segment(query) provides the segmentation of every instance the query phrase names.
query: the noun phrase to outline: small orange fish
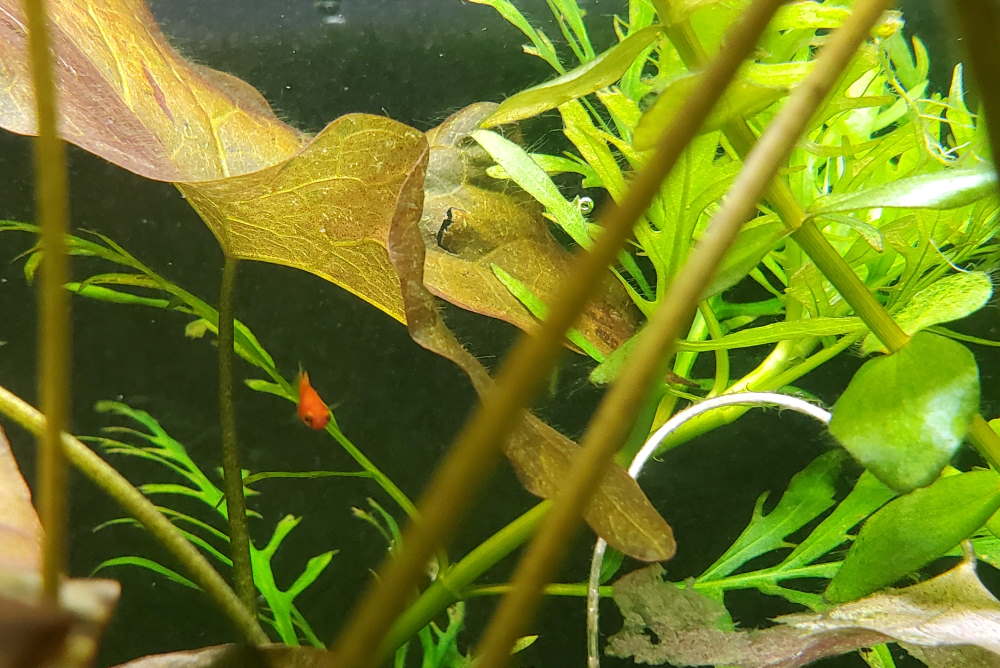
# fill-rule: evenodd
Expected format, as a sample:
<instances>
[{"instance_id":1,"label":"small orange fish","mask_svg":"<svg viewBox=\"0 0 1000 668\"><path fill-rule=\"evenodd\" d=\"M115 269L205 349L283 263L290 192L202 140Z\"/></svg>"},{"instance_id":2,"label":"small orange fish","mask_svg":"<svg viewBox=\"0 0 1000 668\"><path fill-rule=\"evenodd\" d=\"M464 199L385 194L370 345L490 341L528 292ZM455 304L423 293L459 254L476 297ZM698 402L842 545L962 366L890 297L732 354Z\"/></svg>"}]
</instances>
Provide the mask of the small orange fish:
<instances>
[{"instance_id":1,"label":"small orange fish","mask_svg":"<svg viewBox=\"0 0 1000 668\"><path fill-rule=\"evenodd\" d=\"M330 420L330 413L329 409L312 386L307 372L300 370L298 377L299 399L297 409L298 416L307 427L316 430L323 430Z\"/></svg>"}]
</instances>

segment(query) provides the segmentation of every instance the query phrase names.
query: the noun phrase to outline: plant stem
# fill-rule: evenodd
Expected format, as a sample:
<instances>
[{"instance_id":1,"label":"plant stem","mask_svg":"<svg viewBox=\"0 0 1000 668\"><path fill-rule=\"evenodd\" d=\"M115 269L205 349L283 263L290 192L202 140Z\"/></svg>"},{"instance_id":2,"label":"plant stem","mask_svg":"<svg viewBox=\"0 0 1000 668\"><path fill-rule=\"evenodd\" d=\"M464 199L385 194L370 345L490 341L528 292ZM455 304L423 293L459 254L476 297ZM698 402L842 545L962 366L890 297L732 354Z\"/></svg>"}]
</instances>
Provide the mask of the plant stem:
<instances>
[{"instance_id":1,"label":"plant stem","mask_svg":"<svg viewBox=\"0 0 1000 668\"><path fill-rule=\"evenodd\" d=\"M454 602L467 595L466 588L478 577L527 540L549 508L550 503L546 501L538 504L500 530L439 576L397 620L381 645L379 652L381 657L387 657Z\"/></svg>"},{"instance_id":2,"label":"plant stem","mask_svg":"<svg viewBox=\"0 0 1000 668\"><path fill-rule=\"evenodd\" d=\"M268 638L254 617L250 615L230 587L206 559L161 512L117 471L76 438L62 432L60 444L65 458L121 506L123 510L143 525L178 562L186 574L199 585L224 615L228 617L246 641L255 644L268 643ZM37 435L44 433L48 424L45 416L5 388L0 387L0 411L29 431Z\"/></svg>"},{"instance_id":3,"label":"plant stem","mask_svg":"<svg viewBox=\"0 0 1000 668\"><path fill-rule=\"evenodd\" d=\"M656 148L619 205L611 203L602 209L600 218L604 230L588 251L575 255L569 274L573 279L562 282L553 298L549 314L532 336L522 336L502 365L494 388L484 396L479 409L466 424L430 484L420 506L420 522L404 535L403 549L382 572L373 590L363 599L336 641L335 658L329 662L343 668L372 665L382 630L389 626L418 582L433 551L452 533L473 492L495 463L502 444L520 422L520 413L536 394L558 358L566 332L572 326L632 232L636 220L644 213L666 177L753 46L767 19L731 40L704 74L692 95L687 98L675 124L664 130ZM753 7L777 8L779 0L758 0ZM760 17L757 11L749 8L743 16ZM500 660L507 659L506 648Z\"/></svg>"},{"instance_id":4,"label":"plant stem","mask_svg":"<svg viewBox=\"0 0 1000 668\"><path fill-rule=\"evenodd\" d=\"M687 262L675 276L660 307L653 314L618 379L599 406L549 513L532 541L513 576L513 590L502 600L478 647L477 668L499 668L507 663L512 645L531 618L543 590L567 546L567 538L575 528L613 456L627 434L637 406L655 381L665 372L682 328L686 326L725 254L807 122L881 11L870 17L870 3L854 13L823 49L818 63L802 85L795 91L746 161L742 171ZM752 49L781 1L759 0L744 11L717 58L703 76L725 69L728 79ZM878 0L880 8L889 0Z\"/></svg>"},{"instance_id":5,"label":"plant stem","mask_svg":"<svg viewBox=\"0 0 1000 668\"><path fill-rule=\"evenodd\" d=\"M544 588L544 595L549 596L586 597L588 593L588 586L584 583L551 583ZM512 585L508 584L476 586L467 592L468 597L505 595L511 590ZM599 591L600 597L611 597L614 591L613 586L600 586Z\"/></svg>"},{"instance_id":6,"label":"plant stem","mask_svg":"<svg viewBox=\"0 0 1000 668\"><path fill-rule=\"evenodd\" d=\"M70 316L68 296L63 288L69 277L69 266L65 243L68 226L68 205L65 148L57 133L57 102L55 85L51 67L50 42L44 0L24 0L37 122L37 137L33 144L34 154L36 211L41 230L40 244L43 256L38 297L40 347L38 360L40 404L48 419L40 440L38 491L41 524L44 528L42 564L42 596L50 602L58 599L59 581L65 569L67 548L67 477L66 464L59 440L69 415Z\"/></svg>"},{"instance_id":7,"label":"plant stem","mask_svg":"<svg viewBox=\"0 0 1000 668\"><path fill-rule=\"evenodd\" d=\"M234 583L240 599L251 615L256 615L256 592L253 581L249 549L249 540L242 476L239 460L235 410L232 387L235 331L234 318L234 302L235 283L238 260L227 255L224 261L220 291L218 318L218 393L224 485Z\"/></svg>"}]
</instances>

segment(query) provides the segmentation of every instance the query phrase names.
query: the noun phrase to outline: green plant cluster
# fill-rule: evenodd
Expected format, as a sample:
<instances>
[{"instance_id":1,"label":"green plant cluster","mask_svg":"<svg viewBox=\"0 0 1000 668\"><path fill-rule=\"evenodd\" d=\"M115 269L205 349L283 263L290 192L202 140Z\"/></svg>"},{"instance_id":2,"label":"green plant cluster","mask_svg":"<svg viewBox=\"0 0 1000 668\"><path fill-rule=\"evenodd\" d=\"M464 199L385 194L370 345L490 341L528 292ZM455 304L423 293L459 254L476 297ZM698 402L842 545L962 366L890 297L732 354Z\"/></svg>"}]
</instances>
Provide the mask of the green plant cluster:
<instances>
[{"instance_id":1,"label":"green plant cluster","mask_svg":"<svg viewBox=\"0 0 1000 668\"><path fill-rule=\"evenodd\" d=\"M967 538L979 559L1000 566L1000 479L992 469L960 471L950 465L979 416L979 369L966 343L1000 345L941 326L982 309L992 296L991 273L1000 261L995 237L1000 203L984 125L969 106L961 65L956 67L945 93L932 89L928 54L919 40L904 38L901 15L891 12L878 24L798 143L707 289L672 366L673 376L654 387L620 461L626 462L679 404L731 392L791 388L820 365L850 350L874 357L865 363L834 406L830 432L843 447L819 456L792 479L776 506L765 512L766 494L759 498L741 535L687 587L723 603L727 590L752 589L816 612L870 595L950 554ZM590 215L592 198L602 206L623 200L633 174L647 164L658 133L679 111L709 53L725 47L723 33L745 7L739 2L628 0L625 15L613 17L616 43L601 51L588 33L588 18L575 0L548 0L560 39L547 36L509 0L473 0L492 7L527 37L526 53L548 62L557 77L507 99L472 137L494 160L489 176L514 183L543 206L547 218L577 246L589 248L603 231ZM781 8L760 44L661 188L613 271L638 311L647 317L660 308L678 272L699 270L686 264L740 170L753 141L812 68L817 48L850 14L840 3L804 0ZM431 581L388 635L384 650L395 652L395 666L408 665L408 651L419 646L422 667L467 666L471 659L459 642L469 598L501 592L476 580L524 541L546 508L540 505L454 563L442 552L430 569ZM109 427L107 435L89 439L110 454L143 458L160 464L173 478L141 485L144 494L190 496L204 505L205 518L158 505L188 540L225 568L231 565L227 535L213 524L227 513L222 490L152 416L118 402L102 402L96 407L142 427ZM163 277L108 237L96 234L67 237L68 253L115 265L65 287L82 298L181 313L190 338L218 332L219 314L212 306ZM284 644L324 646L294 602L333 563L334 549L312 556L287 588L280 589L271 559L301 519L287 516L278 520L265 547L250 546L253 581L266 606L259 614ZM870 321L835 286L841 278L817 267L798 235L803 226L816 227L839 257L839 273L853 272L910 339L898 350L885 350ZM362 477L374 481L405 517L415 515L414 504L341 430L334 416L325 430L358 464L358 471L244 472L244 494L260 494L255 484L270 477ZM248 326L235 321L235 352L258 376L244 381L250 389L296 402L295 388ZM559 153L530 152L503 133L504 125L545 113L558 115L567 150ZM575 329L568 339L597 363L590 379L599 384L613 383L634 349L634 338L607 356ZM746 407L730 407L696 418L663 443L668 449L741 416ZM354 514L376 528L393 552L401 542L396 516L374 500ZM496 279L535 316L543 319L549 307L526 284L494 265ZM195 582L165 565L140 555L110 557L96 568L140 566L191 588ZM767 345L768 353L756 367L744 368L734 350ZM585 583L550 585L550 594L585 596ZM612 552L600 580L609 583L626 562ZM42 256L37 247L26 254L25 277L31 281ZM865 657L871 665L895 665L884 646ZM37 232L31 224L0 220L0 231ZM848 494L837 494L839 481L855 474ZM119 518L101 528L133 521Z\"/></svg>"}]
</instances>

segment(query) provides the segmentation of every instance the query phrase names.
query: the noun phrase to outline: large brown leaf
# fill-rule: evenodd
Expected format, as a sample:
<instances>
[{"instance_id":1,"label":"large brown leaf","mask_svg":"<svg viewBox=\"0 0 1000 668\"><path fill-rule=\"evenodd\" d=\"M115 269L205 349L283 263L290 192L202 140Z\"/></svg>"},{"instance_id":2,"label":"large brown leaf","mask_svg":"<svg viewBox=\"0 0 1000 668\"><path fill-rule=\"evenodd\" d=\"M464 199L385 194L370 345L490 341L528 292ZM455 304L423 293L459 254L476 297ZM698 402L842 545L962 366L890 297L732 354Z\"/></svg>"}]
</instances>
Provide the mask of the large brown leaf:
<instances>
[{"instance_id":1,"label":"large brown leaf","mask_svg":"<svg viewBox=\"0 0 1000 668\"><path fill-rule=\"evenodd\" d=\"M401 279L408 327L413 339L422 346L451 360L467 374L477 392L483 394L492 388L493 380L480 362L461 345L443 321L435 306L433 297L424 286L424 245L418 223L424 207L423 174L425 163L417 165L401 191L389 238L390 257ZM621 467L611 466L585 514L585 518L592 528L610 544L630 556L647 561L659 561L672 557L676 547L670 527L656 511L633 479ZM576 444L529 413L525 413L524 420L507 441L504 451L525 488L544 499L556 493L579 448Z\"/></svg>"},{"instance_id":2,"label":"large brown leaf","mask_svg":"<svg viewBox=\"0 0 1000 668\"><path fill-rule=\"evenodd\" d=\"M204 180L251 172L287 158L298 149L302 138L296 130L278 120L257 90L235 77L187 62L166 41L142 0L104 0L97 2L54 0L47 3L56 60L54 70L59 93L61 134L66 140L144 177L172 182ZM20 0L0 0L0 126L17 133L34 134L36 130L33 96L26 53L26 27Z\"/></svg>"},{"instance_id":3,"label":"large brown leaf","mask_svg":"<svg viewBox=\"0 0 1000 668\"><path fill-rule=\"evenodd\" d=\"M527 331L537 324L533 317L496 278L490 265L495 264L528 286L543 302L550 303L559 284L568 280L571 256L551 235L538 203L510 182L487 177L486 168L493 164L487 153L467 135L498 107L491 103L476 103L461 110L427 133L431 150L425 185L425 201L420 224L426 248L425 283L431 292L463 308L507 321ZM623 289L610 274L577 323L581 333L604 353L610 353L635 332L637 312Z\"/></svg>"},{"instance_id":4,"label":"large brown leaf","mask_svg":"<svg viewBox=\"0 0 1000 668\"><path fill-rule=\"evenodd\" d=\"M426 142L421 132L387 118L353 113L333 121L300 152L278 164L253 173L206 182L177 185L216 236L227 253L235 257L281 264L312 272L354 293L400 321L405 321L398 279L386 251L389 226L403 181L426 152Z\"/></svg>"}]
</instances>

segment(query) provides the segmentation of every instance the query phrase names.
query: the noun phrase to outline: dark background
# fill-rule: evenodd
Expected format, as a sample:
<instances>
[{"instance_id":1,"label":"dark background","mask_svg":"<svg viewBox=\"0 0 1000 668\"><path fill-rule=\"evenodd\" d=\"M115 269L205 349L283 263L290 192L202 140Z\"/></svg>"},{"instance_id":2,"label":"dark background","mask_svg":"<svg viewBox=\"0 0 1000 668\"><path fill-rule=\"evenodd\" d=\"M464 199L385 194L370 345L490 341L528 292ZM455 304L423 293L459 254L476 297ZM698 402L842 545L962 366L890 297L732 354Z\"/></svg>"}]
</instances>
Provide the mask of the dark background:
<instances>
[{"instance_id":1,"label":"dark background","mask_svg":"<svg viewBox=\"0 0 1000 668\"><path fill-rule=\"evenodd\" d=\"M320 4L310 0L153 0L150 4L169 39L188 58L241 77L260 90L284 120L305 131L316 131L344 112L380 113L425 130L472 101L500 99L552 75L546 63L520 53L523 37L487 7L454 0L349 0ZM413 344L401 324L316 276L278 266L242 263L236 309L289 376L301 362L335 412L344 432L414 498L473 404L473 394L464 376L449 363ZM217 463L215 348L204 340L185 339L180 314L74 299L74 433L95 434L110 421L91 410L95 401L111 398L150 411L208 472ZM668 566L671 580L696 575L728 546L748 520L754 499L766 489L778 495L792 475L830 445L818 429L797 415L756 414L676 451L650 468L644 487L675 529L681 552ZM360 479L261 483L253 504L266 518L250 525L259 545L284 513L305 516L275 560L280 585L287 586L309 557L327 549L340 550L325 574L298 601L321 638L331 638L385 550L380 536L349 513L370 495L395 514L397 510L375 485ZM160 273L214 304L222 258L212 236L171 185L145 180L71 147L72 226L107 233ZM198 594L140 570L126 568L102 573L122 580L123 595L99 663L108 665L144 654L232 641L229 625ZM252 470L355 469L353 462L328 438L297 425L289 404L237 387L243 465ZM0 235L0 340L0 383L34 402L35 300L13 258L33 243L26 234ZM73 476L71 573L84 577L104 559L125 554L162 554L140 530L116 526L94 534L95 526L119 511L85 480ZM525 666L576 666L585 663L583 599L550 600L532 631L542 636L521 658ZM533 504L505 465L474 507L452 553L456 558ZM579 436L600 394L584 380L590 365L567 352L557 400L542 401L540 413L568 435ZM29 140L0 133L1 218L32 220ZM483 361L493 364L515 335L508 325L451 309L448 318ZM810 376L802 385L830 401L860 362L846 355ZM750 591L730 597L736 616L750 624L790 610L783 602ZM610 43L610 17L624 2L584 0L597 48ZM470 631L462 639L467 647L492 609L493 600L476 599L469 603ZM33 442L23 431L8 427L28 479L33 477ZM584 578L590 538L582 536L562 580ZM167 479L159 469L116 460L134 482ZM517 0L527 16L543 24L549 15L542 0ZM931 40L941 29L933 15L907 16L925 22ZM753 367L762 353L749 351L734 373ZM605 630L617 629L613 606L605 606ZM504 566L485 580L501 582L510 568ZM79 263L81 273L115 269ZM863 665L856 657L844 657L836 665ZM993 311L979 320L987 336ZM256 375L241 363L237 379Z\"/></svg>"}]
</instances>

